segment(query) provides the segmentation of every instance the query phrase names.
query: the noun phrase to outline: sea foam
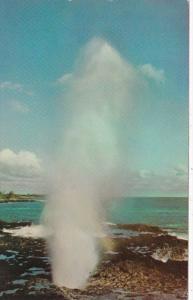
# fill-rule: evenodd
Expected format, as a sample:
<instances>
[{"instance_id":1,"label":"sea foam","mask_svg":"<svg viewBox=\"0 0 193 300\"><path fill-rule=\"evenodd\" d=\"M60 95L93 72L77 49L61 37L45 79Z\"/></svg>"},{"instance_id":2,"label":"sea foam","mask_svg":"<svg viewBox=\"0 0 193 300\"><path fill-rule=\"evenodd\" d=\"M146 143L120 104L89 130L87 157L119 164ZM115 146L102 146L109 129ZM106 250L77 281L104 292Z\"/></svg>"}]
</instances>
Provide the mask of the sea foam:
<instances>
[{"instance_id":1,"label":"sea foam","mask_svg":"<svg viewBox=\"0 0 193 300\"><path fill-rule=\"evenodd\" d=\"M10 229L4 228L3 231L4 233L8 233L12 235L13 236L23 237L28 238L44 238L49 235L46 229L43 225L29 225L31 226L16 227L18 228Z\"/></svg>"}]
</instances>

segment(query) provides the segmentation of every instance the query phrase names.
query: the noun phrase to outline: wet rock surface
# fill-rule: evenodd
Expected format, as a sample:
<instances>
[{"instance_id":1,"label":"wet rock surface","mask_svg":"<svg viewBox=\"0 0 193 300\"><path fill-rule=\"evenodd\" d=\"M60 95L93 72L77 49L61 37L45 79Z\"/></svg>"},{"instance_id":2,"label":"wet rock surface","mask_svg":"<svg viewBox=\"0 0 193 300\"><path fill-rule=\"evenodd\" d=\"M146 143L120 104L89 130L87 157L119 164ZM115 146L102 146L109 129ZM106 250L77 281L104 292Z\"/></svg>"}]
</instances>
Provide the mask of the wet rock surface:
<instances>
[{"instance_id":1,"label":"wet rock surface","mask_svg":"<svg viewBox=\"0 0 193 300\"><path fill-rule=\"evenodd\" d=\"M30 222L20 223L10 223L0 222L0 299L19 300L29 299L40 300L78 299L160 299L187 299L187 241L178 239L176 237L170 236L165 232L157 227L145 225L134 224L116 225L118 229L131 230L140 233L130 237L125 237L117 234L102 239L105 250L98 268L91 277L86 287L82 290L72 290L65 288L58 288L52 282L50 261L44 239L39 239L25 238L12 235L3 231L5 228L10 229L16 228L22 226L29 226Z\"/></svg>"}]
</instances>

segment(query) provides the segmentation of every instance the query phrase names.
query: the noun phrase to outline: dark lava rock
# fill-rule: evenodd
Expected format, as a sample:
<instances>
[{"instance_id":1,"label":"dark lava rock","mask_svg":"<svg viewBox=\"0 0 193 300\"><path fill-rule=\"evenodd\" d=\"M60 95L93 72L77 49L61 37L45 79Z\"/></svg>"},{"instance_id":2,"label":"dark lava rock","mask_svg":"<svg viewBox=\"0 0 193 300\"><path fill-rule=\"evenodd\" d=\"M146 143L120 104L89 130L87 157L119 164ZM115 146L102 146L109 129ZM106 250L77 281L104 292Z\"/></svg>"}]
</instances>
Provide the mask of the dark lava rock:
<instances>
[{"instance_id":1,"label":"dark lava rock","mask_svg":"<svg viewBox=\"0 0 193 300\"><path fill-rule=\"evenodd\" d=\"M1 237L0 240L0 254L4 258L0 260L0 299L6 300L51 300L78 299L82 300L91 299L99 299L103 300L112 299L152 299L159 300L166 299L170 300L177 299L187 299L187 261L183 260L184 253L187 251L187 241L180 240L175 237L170 236L153 226L147 226L136 224L132 224L120 225L125 229L141 231L141 235L128 238L107 238L101 239L105 248L109 247L101 258L100 263L95 273L91 276L87 285L83 290L73 290L65 288L59 288L52 283L51 269L49 256L44 239L38 239L15 237L2 231L3 228L13 228L30 225L30 222L20 223L10 223L0 222ZM165 257L169 258L164 262L160 261ZM149 234L142 234L145 230Z\"/></svg>"}]
</instances>

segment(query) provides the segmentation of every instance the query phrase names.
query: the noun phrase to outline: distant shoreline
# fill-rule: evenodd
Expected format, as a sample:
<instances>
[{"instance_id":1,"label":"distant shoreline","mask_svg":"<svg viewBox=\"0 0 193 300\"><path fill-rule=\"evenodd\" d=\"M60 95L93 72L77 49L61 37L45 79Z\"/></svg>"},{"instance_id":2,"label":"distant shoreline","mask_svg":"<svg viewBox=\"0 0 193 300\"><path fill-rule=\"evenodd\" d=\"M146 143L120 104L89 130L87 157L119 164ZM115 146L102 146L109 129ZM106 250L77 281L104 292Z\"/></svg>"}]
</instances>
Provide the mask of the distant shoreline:
<instances>
[{"instance_id":1,"label":"distant shoreline","mask_svg":"<svg viewBox=\"0 0 193 300\"><path fill-rule=\"evenodd\" d=\"M35 202L40 200L44 200L46 196L45 195L33 194L16 194L9 192L11 193L5 194L1 193L0 196L0 203L6 203L23 202Z\"/></svg>"},{"instance_id":2,"label":"distant shoreline","mask_svg":"<svg viewBox=\"0 0 193 300\"><path fill-rule=\"evenodd\" d=\"M18 199L14 200L0 199L0 204L3 203L11 203L26 202L37 202L41 200L39 199Z\"/></svg>"},{"instance_id":3,"label":"distant shoreline","mask_svg":"<svg viewBox=\"0 0 193 300\"><path fill-rule=\"evenodd\" d=\"M44 200L43 201L46 199L46 195L44 194L16 194L12 192L8 193L4 193L0 192L0 203L6 203L25 202L36 202L40 200ZM144 197L140 196L134 196L130 197L123 197L120 199L129 198L136 198L140 200L140 198L145 198L152 199L157 198L155 199L173 198L172 196L164 196L160 197L156 196L155 197L151 196ZM179 196L177 197L174 198L179 198L186 200L189 198L186 196Z\"/></svg>"}]
</instances>

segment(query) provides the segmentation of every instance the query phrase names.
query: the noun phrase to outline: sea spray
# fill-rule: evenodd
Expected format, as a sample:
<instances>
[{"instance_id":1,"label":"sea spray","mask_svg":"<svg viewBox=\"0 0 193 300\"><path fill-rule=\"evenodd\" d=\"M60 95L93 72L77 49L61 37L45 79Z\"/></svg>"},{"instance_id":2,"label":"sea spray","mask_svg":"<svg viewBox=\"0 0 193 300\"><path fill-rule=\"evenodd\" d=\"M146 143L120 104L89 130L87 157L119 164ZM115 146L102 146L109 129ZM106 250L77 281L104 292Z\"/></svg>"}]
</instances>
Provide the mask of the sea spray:
<instances>
[{"instance_id":1,"label":"sea spray","mask_svg":"<svg viewBox=\"0 0 193 300\"><path fill-rule=\"evenodd\" d=\"M132 67L123 60L115 49L102 39L94 38L81 51L73 73L64 75L58 82L65 87L64 96L64 109L63 122L58 154L54 161L55 165L52 171L53 176L50 176L50 184L51 190L44 212L44 222L49 232L48 244L52 262L53 281L58 285L70 288L80 288L84 287L90 275L95 269L99 261L99 254L101 250L100 239L104 230L102 225L105 217L102 205L119 190L120 172L126 159L123 154L119 133L120 124L128 110L135 79L135 73Z\"/></svg>"}]
</instances>

